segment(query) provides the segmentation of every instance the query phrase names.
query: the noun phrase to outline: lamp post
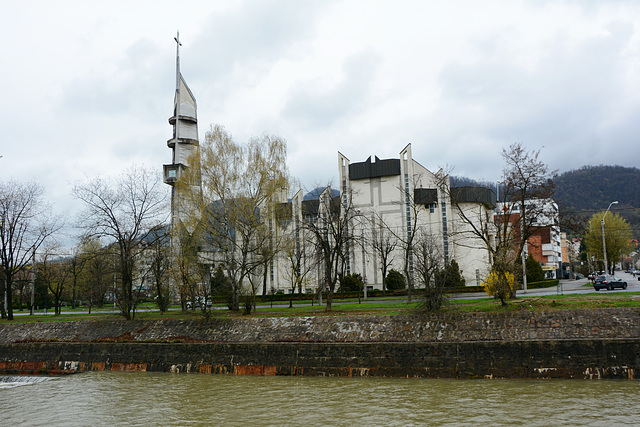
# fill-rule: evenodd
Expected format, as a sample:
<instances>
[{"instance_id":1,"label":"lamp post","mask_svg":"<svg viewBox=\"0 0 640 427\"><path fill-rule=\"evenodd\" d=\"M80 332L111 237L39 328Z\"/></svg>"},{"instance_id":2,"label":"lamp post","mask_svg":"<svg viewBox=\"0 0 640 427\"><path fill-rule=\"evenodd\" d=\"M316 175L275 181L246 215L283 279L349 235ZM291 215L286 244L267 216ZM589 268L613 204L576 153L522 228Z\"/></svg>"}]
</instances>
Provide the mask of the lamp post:
<instances>
[{"instance_id":1,"label":"lamp post","mask_svg":"<svg viewBox=\"0 0 640 427\"><path fill-rule=\"evenodd\" d=\"M604 261L605 274L608 274L607 256L606 252L605 233L605 228L604 230L605 223L605 219L606 215L609 211L612 205L618 203L618 201L612 201L604 214L601 222L602 232L603 253Z\"/></svg>"}]
</instances>

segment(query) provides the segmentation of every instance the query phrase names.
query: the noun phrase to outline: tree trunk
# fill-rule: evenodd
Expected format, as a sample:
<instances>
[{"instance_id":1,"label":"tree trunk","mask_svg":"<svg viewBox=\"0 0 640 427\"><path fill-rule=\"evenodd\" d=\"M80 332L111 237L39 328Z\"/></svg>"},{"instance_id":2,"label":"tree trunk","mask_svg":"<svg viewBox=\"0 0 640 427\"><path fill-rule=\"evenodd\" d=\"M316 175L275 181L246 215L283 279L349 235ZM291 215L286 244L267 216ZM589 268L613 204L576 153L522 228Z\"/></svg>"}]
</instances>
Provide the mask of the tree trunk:
<instances>
[{"instance_id":1,"label":"tree trunk","mask_svg":"<svg viewBox=\"0 0 640 427\"><path fill-rule=\"evenodd\" d=\"M13 309L12 304L13 306L12 297L12 283L9 281L5 282L7 283L5 290L6 302L6 316L7 320L12 320L14 319L13 314Z\"/></svg>"},{"instance_id":2,"label":"tree trunk","mask_svg":"<svg viewBox=\"0 0 640 427\"><path fill-rule=\"evenodd\" d=\"M332 309L332 304L333 290L331 285L329 283L328 289L329 287L329 293L328 291L326 306L325 311L331 311ZM333 287L335 286L334 284Z\"/></svg>"},{"instance_id":3,"label":"tree trunk","mask_svg":"<svg viewBox=\"0 0 640 427\"><path fill-rule=\"evenodd\" d=\"M266 301L267 289L267 272L268 274L267 268L268 266L266 262L263 274L263 283L262 302L264 302Z\"/></svg>"}]
</instances>

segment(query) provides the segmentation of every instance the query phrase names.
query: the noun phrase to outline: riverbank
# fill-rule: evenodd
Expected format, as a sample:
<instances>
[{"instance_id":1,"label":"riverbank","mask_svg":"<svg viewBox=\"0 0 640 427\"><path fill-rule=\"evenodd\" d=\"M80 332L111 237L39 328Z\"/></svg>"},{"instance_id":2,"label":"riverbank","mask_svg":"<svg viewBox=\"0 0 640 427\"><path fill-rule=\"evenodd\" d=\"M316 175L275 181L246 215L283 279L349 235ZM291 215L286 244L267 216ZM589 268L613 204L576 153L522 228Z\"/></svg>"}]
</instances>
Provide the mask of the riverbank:
<instances>
[{"instance_id":1,"label":"riverbank","mask_svg":"<svg viewBox=\"0 0 640 427\"><path fill-rule=\"evenodd\" d=\"M451 313L426 316L335 316L192 320L42 322L0 325L0 373L71 373L94 370L132 370L267 375L315 375L461 378L634 378L640 366L640 310L635 307L541 312L475 313Z\"/></svg>"}]
</instances>

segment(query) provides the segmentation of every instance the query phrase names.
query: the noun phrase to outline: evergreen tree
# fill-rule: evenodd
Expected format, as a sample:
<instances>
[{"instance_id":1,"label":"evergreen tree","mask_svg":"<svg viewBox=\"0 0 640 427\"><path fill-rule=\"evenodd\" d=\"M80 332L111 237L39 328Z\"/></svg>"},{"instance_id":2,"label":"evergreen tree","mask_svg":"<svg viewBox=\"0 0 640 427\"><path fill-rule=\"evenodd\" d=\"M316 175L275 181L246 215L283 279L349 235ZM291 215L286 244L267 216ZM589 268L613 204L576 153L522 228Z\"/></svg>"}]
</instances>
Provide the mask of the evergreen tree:
<instances>
[{"instance_id":1,"label":"evergreen tree","mask_svg":"<svg viewBox=\"0 0 640 427\"><path fill-rule=\"evenodd\" d=\"M525 262L526 268L527 281L528 283L541 281L545 279L545 276L541 264L533 257L531 253L529 253L527 258Z\"/></svg>"},{"instance_id":2,"label":"evergreen tree","mask_svg":"<svg viewBox=\"0 0 640 427\"><path fill-rule=\"evenodd\" d=\"M403 274L398 271L394 269L390 269L385 279L385 284L388 290L398 290L406 288L406 280Z\"/></svg>"}]
</instances>

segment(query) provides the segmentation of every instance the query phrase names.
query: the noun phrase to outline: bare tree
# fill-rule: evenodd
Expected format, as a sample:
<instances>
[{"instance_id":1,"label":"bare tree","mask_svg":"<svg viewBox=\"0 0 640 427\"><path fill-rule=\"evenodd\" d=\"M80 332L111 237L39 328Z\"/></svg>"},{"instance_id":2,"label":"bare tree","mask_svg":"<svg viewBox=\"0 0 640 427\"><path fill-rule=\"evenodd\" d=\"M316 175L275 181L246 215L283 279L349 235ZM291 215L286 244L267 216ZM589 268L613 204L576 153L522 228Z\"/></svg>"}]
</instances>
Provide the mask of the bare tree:
<instances>
[{"instance_id":1,"label":"bare tree","mask_svg":"<svg viewBox=\"0 0 640 427\"><path fill-rule=\"evenodd\" d=\"M417 183L418 179L414 176L413 181L413 185L399 188L402 194L403 200L409 214L405 230L401 230L388 229L395 237L398 241L403 251L403 270L407 283L407 302L411 304L414 287L414 242L419 229L419 224L421 221L421 215L424 211L424 206L416 202L414 189L418 187Z\"/></svg>"},{"instance_id":2,"label":"bare tree","mask_svg":"<svg viewBox=\"0 0 640 427\"><path fill-rule=\"evenodd\" d=\"M182 223L178 223L172 230L172 239L174 243L171 252L171 265L169 271L172 277L173 282L177 285L182 311L186 311L190 307L194 312L197 305L198 292L197 288L199 268L198 263L198 249L201 244L198 238L200 234L196 232L189 233L187 229Z\"/></svg>"},{"instance_id":3,"label":"bare tree","mask_svg":"<svg viewBox=\"0 0 640 427\"><path fill-rule=\"evenodd\" d=\"M69 265L68 265L71 282L71 307L75 309L76 307L80 279L84 268L87 261L86 257L81 256L82 242L74 248L70 258L68 261Z\"/></svg>"},{"instance_id":4,"label":"bare tree","mask_svg":"<svg viewBox=\"0 0 640 427\"><path fill-rule=\"evenodd\" d=\"M171 289L169 279L169 274L171 266L170 242L169 235L166 231L166 227L157 227L154 231L155 235L147 249L149 252L148 256L149 260L149 274L154 290L156 301L161 314L168 310L171 297Z\"/></svg>"},{"instance_id":5,"label":"bare tree","mask_svg":"<svg viewBox=\"0 0 640 427\"><path fill-rule=\"evenodd\" d=\"M349 248L357 243L357 237L350 232L356 220L361 216L359 211L354 206L349 188L337 197L332 197L331 187L327 186L320 195L316 206L303 205L303 226L308 232L310 246L314 248L322 267L323 281L319 289L319 298L321 298L322 292L326 287L328 294L325 310L330 311L336 284L343 271L345 264L349 259L350 253Z\"/></svg>"},{"instance_id":6,"label":"bare tree","mask_svg":"<svg viewBox=\"0 0 640 427\"><path fill-rule=\"evenodd\" d=\"M109 249L102 246L99 239L83 239L79 255L83 260L85 267L82 271L79 289L82 297L86 299L90 314L94 305L102 307L109 288L112 284L112 261L109 253Z\"/></svg>"},{"instance_id":7,"label":"bare tree","mask_svg":"<svg viewBox=\"0 0 640 427\"><path fill-rule=\"evenodd\" d=\"M438 279L438 272L443 269L443 256L441 252L439 241L433 236L420 231L414 238L413 253L413 261L415 277L416 282L424 287L424 295L420 304L420 309L427 312L431 312L439 310L445 302L446 298L444 294L444 281Z\"/></svg>"},{"instance_id":8,"label":"bare tree","mask_svg":"<svg viewBox=\"0 0 640 427\"><path fill-rule=\"evenodd\" d=\"M41 276L45 285L54 298L54 309L55 315L61 315L61 309L62 299L67 287L71 274L69 259L64 257L64 255L60 253L61 249L58 244L54 244L45 248L44 252L41 256L41 260L39 267Z\"/></svg>"},{"instance_id":9,"label":"bare tree","mask_svg":"<svg viewBox=\"0 0 640 427\"><path fill-rule=\"evenodd\" d=\"M536 222L547 215L545 202L549 201L553 190L552 173L539 158L540 150L527 151L521 143L511 144L508 150L503 149L502 155L505 160L502 183L499 193L498 204L501 208L494 214L487 208L494 205L495 196L491 195L489 189L478 187L451 188L448 193L461 225L457 231L470 237L469 245L474 246L479 243L487 250L490 259L492 276L497 281L494 296L506 305L506 299L515 297L515 288L508 277L519 274L515 268L515 260L521 257L527 240L536 229ZM466 204L470 199L481 203Z\"/></svg>"},{"instance_id":10,"label":"bare tree","mask_svg":"<svg viewBox=\"0 0 640 427\"><path fill-rule=\"evenodd\" d=\"M297 289L299 297L302 298L302 286L305 281L307 276L312 270L314 266L314 263L308 261L306 254L301 248L296 236L295 233L287 237L282 251L284 259L287 265L285 276L287 277L290 291L290 296L289 307L293 308L293 297Z\"/></svg>"},{"instance_id":11,"label":"bare tree","mask_svg":"<svg viewBox=\"0 0 640 427\"><path fill-rule=\"evenodd\" d=\"M35 182L21 183L14 181L0 182L0 241L1 245L0 258L2 274L4 279L0 285L0 292L3 296L4 304L0 304L0 311L3 319L13 320L13 282L16 277L31 261L34 252L53 234L60 230L62 223L59 219L52 215L50 206L41 199L45 189Z\"/></svg>"},{"instance_id":12,"label":"bare tree","mask_svg":"<svg viewBox=\"0 0 640 427\"><path fill-rule=\"evenodd\" d=\"M378 259L379 265L382 275L382 286L383 296L386 296L386 288L385 279L389 268L393 264L394 258L394 252L399 244L398 239L390 232L388 227L380 217L372 221L371 246Z\"/></svg>"},{"instance_id":13,"label":"bare tree","mask_svg":"<svg viewBox=\"0 0 640 427\"><path fill-rule=\"evenodd\" d=\"M517 250L515 259L521 259L527 241L537 229L536 225L541 217L548 216L545 202L551 199L555 186L552 178L555 172L549 170L547 165L539 159L540 150L528 150L520 143L514 143L507 149L502 149L502 156L505 161L505 167L503 171L503 185L507 201L505 213L509 212L513 218L512 229L516 237ZM518 213L514 215L514 207L517 207ZM515 298L515 289L510 296ZM556 221L555 217L548 220Z\"/></svg>"},{"instance_id":14,"label":"bare tree","mask_svg":"<svg viewBox=\"0 0 640 427\"><path fill-rule=\"evenodd\" d=\"M117 251L119 276L119 286L116 290L117 304L123 317L128 320L135 318L135 309L138 301L134 286L136 275L136 264L143 246L139 244L149 237L155 226L166 221L167 215L165 192L161 190L162 181L158 175L142 167L133 166L112 182L97 177L85 183L74 184L73 195L84 202L87 210L79 217L78 224L85 232L87 237L105 237L114 243Z\"/></svg>"}]
</instances>

